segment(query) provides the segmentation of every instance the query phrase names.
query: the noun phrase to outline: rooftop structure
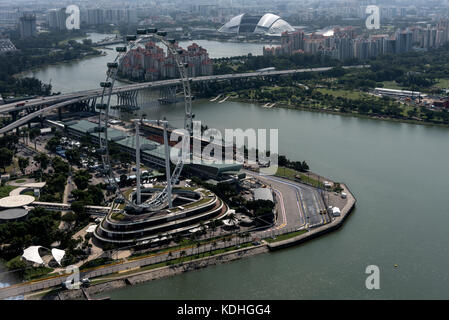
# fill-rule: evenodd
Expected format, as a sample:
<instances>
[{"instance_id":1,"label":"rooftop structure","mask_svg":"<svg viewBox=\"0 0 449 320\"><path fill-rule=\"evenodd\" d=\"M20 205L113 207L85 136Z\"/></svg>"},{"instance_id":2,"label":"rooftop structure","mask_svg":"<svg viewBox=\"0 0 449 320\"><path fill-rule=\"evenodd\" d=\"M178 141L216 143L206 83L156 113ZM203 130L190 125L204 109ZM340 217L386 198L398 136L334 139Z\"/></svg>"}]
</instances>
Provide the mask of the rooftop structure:
<instances>
[{"instance_id":1,"label":"rooftop structure","mask_svg":"<svg viewBox=\"0 0 449 320\"><path fill-rule=\"evenodd\" d=\"M274 201L271 189L267 188L257 188L253 190L254 194L254 200L266 200L274 202Z\"/></svg>"},{"instance_id":2,"label":"rooftop structure","mask_svg":"<svg viewBox=\"0 0 449 320\"><path fill-rule=\"evenodd\" d=\"M17 51L16 47L14 45L10 40L11 39L0 39L0 54L8 53L9 52L13 52ZM0 98L1 100L1 95Z\"/></svg>"},{"instance_id":3,"label":"rooftop structure","mask_svg":"<svg viewBox=\"0 0 449 320\"><path fill-rule=\"evenodd\" d=\"M237 172L242 168L242 164L230 164L206 163L192 164L194 163L185 165L187 170L201 176L215 178L219 178L229 172ZM143 162L148 165L159 166L165 168L165 152L164 145L142 137L140 139L140 145L153 145L154 149L150 150L146 149L141 151L141 158ZM135 155L135 135L127 136L125 132L112 128L108 128L108 138L116 143L119 147L121 151L129 153L133 158ZM97 127L97 124L86 120L81 120L76 123L67 126L67 132L71 135L80 138L86 135L91 130ZM91 134L90 137L94 143L98 143L98 134ZM171 148L169 145L169 153L171 153Z\"/></svg>"},{"instance_id":4,"label":"rooftop structure","mask_svg":"<svg viewBox=\"0 0 449 320\"><path fill-rule=\"evenodd\" d=\"M267 14L259 15L241 14L233 18L217 31L225 33L246 34L259 34L273 36L280 36L284 32L289 31L291 32L295 30L293 27L284 20L278 16L270 13L265 13Z\"/></svg>"},{"instance_id":5,"label":"rooftop structure","mask_svg":"<svg viewBox=\"0 0 449 320\"><path fill-rule=\"evenodd\" d=\"M422 97L427 96L424 94L420 94L422 93L417 91L401 90L397 89L379 88L375 88L373 92L384 95L402 97Z\"/></svg>"},{"instance_id":6,"label":"rooftop structure","mask_svg":"<svg viewBox=\"0 0 449 320\"><path fill-rule=\"evenodd\" d=\"M127 214L126 211L121 214L109 214L94 231L94 236L103 243L113 243L121 245L141 243L154 244L170 239L178 234L187 234L192 230L197 230L201 227L201 223L205 224L217 219L223 219L227 214L229 209L225 202L211 192L203 189L198 189L194 191L183 189L174 189L173 192L175 199L185 202L170 209L167 208L159 210L156 214ZM157 189L152 188L142 189L142 193L151 196Z\"/></svg>"},{"instance_id":7,"label":"rooftop structure","mask_svg":"<svg viewBox=\"0 0 449 320\"><path fill-rule=\"evenodd\" d=\"M15 221L19 220L23 218L28 214L28 210L24 208L10 208L12 209L8 209L0 211L0 223L2 222Z\"/></svg>"},{"instance_id":8,"label":"rooftop structure","mask_svg":"<svg viewBox=\"0 0 449 320\"><path fill-rule=\"evenodd\" d=\"M0 208L17 208L29 205L35 201L35 199L33 196L25 195L17 195L15 196L11 196L0 199Z\"/></svg>"}]
</instances>

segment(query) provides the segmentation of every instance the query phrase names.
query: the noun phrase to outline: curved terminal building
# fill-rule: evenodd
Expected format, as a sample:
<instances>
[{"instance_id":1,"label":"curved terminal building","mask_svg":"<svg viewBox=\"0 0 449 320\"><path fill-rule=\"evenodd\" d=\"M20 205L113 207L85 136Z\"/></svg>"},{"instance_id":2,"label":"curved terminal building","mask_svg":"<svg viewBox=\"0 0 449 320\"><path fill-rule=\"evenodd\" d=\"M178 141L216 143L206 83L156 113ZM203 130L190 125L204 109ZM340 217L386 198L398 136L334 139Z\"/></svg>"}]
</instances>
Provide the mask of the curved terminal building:
<instances>
[{"instance_id":1,"label":"curved terminal building","mask_svg":"<svg viewBox=\"0 0 449 320\"><path fill-rule=\"evenodd\" d=\"M284 20L278 16L270 13L267 13L263 15L259 15L241 14L233 18L219 29L218 31L223 33L246 34L258 34L272 36L280 36L283 32L287 31L291 32L295 30L291 25Z\"/></svg>"},{"instance_id":2,"label":"curved terminal building","mask_svg":"<svg viewBox=\"0 0 449 320\"><path fill-rule=\"evenodd\" d=\"M177 235L185 235L200 229L201 225L206 225L216 219L220 219L226 216L229 209L225 203L213 193L207 190L199 188L195 190L173 189L174 205L171 209L166 208L150 214L133 214L129 211L113 212L107 215L96 229L94 234L97 239L105 243L111 243L117 245L126 245L142 243L156 243L169 240ZM153 188L142 189L143 195L151 196L156 190ZM130 197L135 196L132 193Z\"/></svg>"}]
</instances>

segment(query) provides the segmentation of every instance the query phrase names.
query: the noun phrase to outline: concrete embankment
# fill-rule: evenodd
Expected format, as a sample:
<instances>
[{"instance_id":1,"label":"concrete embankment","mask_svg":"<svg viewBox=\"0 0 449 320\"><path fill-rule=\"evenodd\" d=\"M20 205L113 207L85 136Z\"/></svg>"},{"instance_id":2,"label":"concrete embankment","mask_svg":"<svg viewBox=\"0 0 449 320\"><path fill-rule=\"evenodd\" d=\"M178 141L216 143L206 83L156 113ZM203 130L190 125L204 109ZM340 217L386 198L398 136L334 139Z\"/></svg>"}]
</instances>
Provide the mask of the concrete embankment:
<instances>
[{"instance_id":1,"label":"concrete embankment","mask_svg":"<svg viewBox=\"0 0 449 320\"><path fill-rule=\"evenodd\" d=\"M331 223L318 227L304 234L288 239L272 243L267 245L270 251L278 250L284 248L296 245L315 238L327 233L335 230L341 227L346 219L349 215L355 206L356 200L345 184L341 184L344 190L347 195L347 201L344 207L342 208L340 217L335 218Z\"/></svg>"},{"instance_id":2,"label":"concrete embankment","mask_svg":"<svg viewBox=\"0 0 449 320\"><path fill-rule=\"evenodd\" d=\"M221 264L262 253L268 252L269 251L266 245L262 244L257 246L245 248L212 256L197 259L174 265L159 268L140 272L130 275L126 275L114 277L111 276L111 280L98 284L94 284L84 290L90 295L98 294L112 290L149 281L168 277L185 272L200 269L208 266ZM56 294L53 294L42 297L28 297L28 299L55 299L68 300L83 299L84 297L82 290L69 290L65 291L61 291Z\"/></svg>"}]
</instances>

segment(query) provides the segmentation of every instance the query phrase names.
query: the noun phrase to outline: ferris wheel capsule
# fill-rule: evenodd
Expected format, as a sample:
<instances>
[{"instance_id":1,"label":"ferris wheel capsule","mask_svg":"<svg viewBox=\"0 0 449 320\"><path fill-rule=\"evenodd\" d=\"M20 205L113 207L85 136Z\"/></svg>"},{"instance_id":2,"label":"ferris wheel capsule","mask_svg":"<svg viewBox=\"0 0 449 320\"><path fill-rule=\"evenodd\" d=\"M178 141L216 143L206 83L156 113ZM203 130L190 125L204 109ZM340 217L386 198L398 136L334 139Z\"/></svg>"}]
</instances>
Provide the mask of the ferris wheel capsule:
<instances>
[{"instance_id":1,"label":"ferris wheel capsule","mask_svg":"<svg viewBox=\"0 0 449 320\"><path fill-rule=\"evenodd\" d=\"M100 85L101 86L99 87L106 88L112 87L112 83L110 82L101 82Z\"/></svg>"},{"instance_id":2,"label":"ferris wheel capsule","mask_svg":"<svg viewBox=\"0 0 449 320\"><path fill-rule=\"evenodd\" d=\"M114 68L118 68L118 64L117 62L113 62L111 63L107 63L107 67L110 69Z\"/></svg>"}]
</instances>

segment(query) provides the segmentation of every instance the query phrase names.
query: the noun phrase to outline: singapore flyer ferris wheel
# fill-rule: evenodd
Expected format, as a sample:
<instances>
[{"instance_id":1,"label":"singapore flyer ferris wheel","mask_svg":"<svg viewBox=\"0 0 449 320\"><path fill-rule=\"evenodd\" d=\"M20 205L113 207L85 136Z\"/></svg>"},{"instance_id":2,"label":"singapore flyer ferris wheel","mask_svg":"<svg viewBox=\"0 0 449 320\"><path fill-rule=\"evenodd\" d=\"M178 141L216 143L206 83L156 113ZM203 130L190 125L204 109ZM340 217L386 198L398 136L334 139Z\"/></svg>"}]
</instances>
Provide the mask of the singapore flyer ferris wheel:
<instances>
[{"instance_id":1,"label":"singapore flyer ferris wheel","mask_svg":"<svg viewBox=\"0 0 449 320\"><path fill-rule=\"evenodd\" d=\"M138 29L136 35L130 35L126 36L127 46L116 47L117 54L115 60L107 64L108 69L105 82L99 83L102 88L101 103L96 105L99 112L98 127L94 129L98 134L100 144L100 148L98 151L101 155L104 172L108 178L109 183L113 185L119 197L123 198L128 208L138 212L149 212L158 210L167 205L171 208L171 190L178 180L182 171L186 156L181 154L182 150L180 148L176 164L172 173L170 168L167 141L167 121L158 121L158 123L162 123L164 127L164 131L166 172L167 182L165 187L149 199L143 202L141 200L141 193L140 178L141 174L140 165L140 152L145 146L139 144L139 125L143 122L153 123L154 121L143 119L134 119L133 121L136 127L136 169L137 185L135 196L125 196L118 184L111 166L110 147L110 140L114 142L114 139L108 137L108 129L111 105L111 97L115 94L114 88L121 62L128 52L143 42L150 39L154 39L158 40L166 46L168 54L173 56L178 69L180 78L179 80L183 90L185 114L184 119L184 128L190 137L192 133L192 99L190 83L187 72L187 65L182 60L183 49L177 47L175 39L166 39L167 33L164 31L159 31L155 28L150 28L146 29Z\"/></svg>"}]
</instances>

